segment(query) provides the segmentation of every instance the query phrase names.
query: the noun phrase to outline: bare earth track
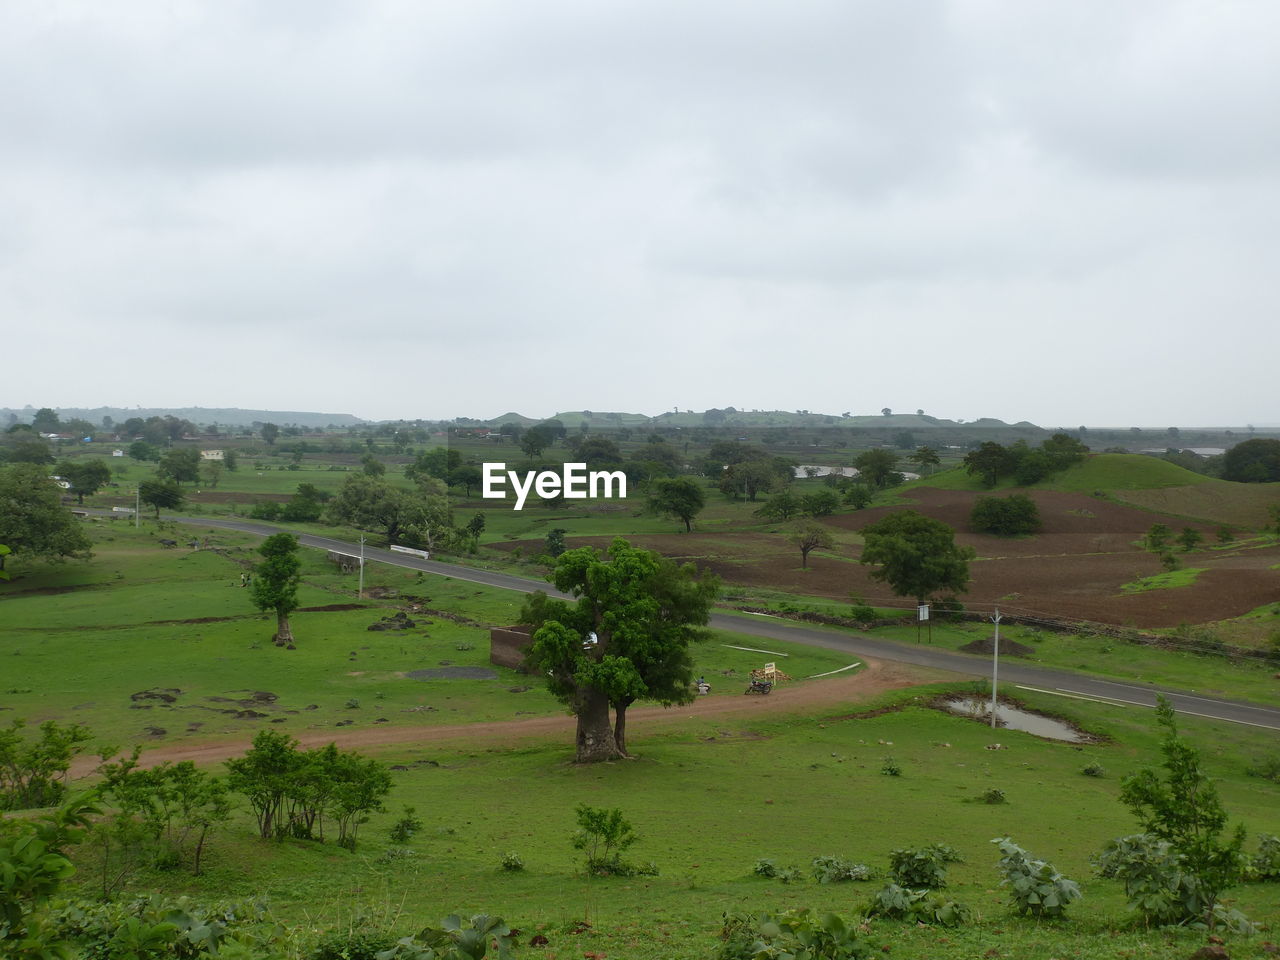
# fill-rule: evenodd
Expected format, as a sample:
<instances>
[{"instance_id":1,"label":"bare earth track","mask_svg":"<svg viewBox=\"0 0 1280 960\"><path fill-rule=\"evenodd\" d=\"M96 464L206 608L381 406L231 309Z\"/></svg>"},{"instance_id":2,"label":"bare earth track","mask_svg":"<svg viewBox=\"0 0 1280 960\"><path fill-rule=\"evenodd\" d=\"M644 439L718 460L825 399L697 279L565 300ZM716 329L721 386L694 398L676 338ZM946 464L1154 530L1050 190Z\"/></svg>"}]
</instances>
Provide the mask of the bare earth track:
<instances>
[{"instance_id":1,"label":"bare earth track","mask_svg":"<svg viewBox=\"0 0 1280 960\"><path fill-rule=\"evenodd\" d=\"M682 707L639 706L628 710L628 728L633 742L641 742L648 731L695 719L745 719L769 714L800 713L823 707L846 707L851 703L868 700L880 693L945 678L947 673L893 662L865 661L865 669L851 675L778 686L769 696L712 695ZM504 721L435 726L307 731L297 735L303 747L322 746L332 742L343 748L366 748L406 744L460 742L506 746L518 741L557 738L571 744L575 721L569 714ZM244 754L247 748L243 736L233 740L187 745L159 746L142 753L141 764L146 768L165 762L191 761L201 765L218 762ZM90 775L99 761L81 756L70 768L73 779ZM730 689L742 687L742 681L725 681Z\"/></svg>"}]
</instances>

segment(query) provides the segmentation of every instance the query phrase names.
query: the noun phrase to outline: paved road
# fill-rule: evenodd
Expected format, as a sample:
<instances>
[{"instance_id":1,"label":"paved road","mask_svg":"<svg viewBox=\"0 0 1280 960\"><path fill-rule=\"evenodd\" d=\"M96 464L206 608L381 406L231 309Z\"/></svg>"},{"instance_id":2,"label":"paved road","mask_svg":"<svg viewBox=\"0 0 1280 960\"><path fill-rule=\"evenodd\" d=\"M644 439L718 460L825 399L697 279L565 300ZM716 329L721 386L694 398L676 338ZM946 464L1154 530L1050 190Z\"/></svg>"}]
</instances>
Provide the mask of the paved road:
<instances>
[{"instance_id":1,"label":"paved road","mask_svg":"<svg viewBox=\"0 0 1280 960\"><path fill-rule=\"evenodd\" d=\"M1280 731L1280 709L1149 685L1125 683L1004 659L999 664L1000 683L1063 696L1100 700L1117 704L1152 708L1157 693L1164 693L1180 713ZM848 653L852 657L870 657L931 667L977 677L989 677L992 665L987 658L958 653L924 645L909 645L875 639L864 635L801 626L780 618L717 613L712 615L711 626L761 637L816 646ZM563 596L545 582L415 557L366 546L365 559L524 593L542 590L554 596ZM264 536L281 531L270 525L245 521L176 517L180 522L223 528ZM359 546L345 541L299 533L301 544L358 556Z\"/></svg>"}]
</instances>

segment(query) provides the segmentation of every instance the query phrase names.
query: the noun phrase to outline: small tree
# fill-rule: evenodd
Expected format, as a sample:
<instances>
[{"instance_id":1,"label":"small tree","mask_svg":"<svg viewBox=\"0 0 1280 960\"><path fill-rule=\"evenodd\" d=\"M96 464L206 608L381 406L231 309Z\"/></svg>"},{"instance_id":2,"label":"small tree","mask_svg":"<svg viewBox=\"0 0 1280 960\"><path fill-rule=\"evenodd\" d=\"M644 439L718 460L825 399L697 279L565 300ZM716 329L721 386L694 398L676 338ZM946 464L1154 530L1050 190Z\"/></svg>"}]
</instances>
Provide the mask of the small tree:
<instances>
[{"instance_id":1,"label":"small tree","mask_svg":"<svg viewBox=\"0 0 1280 960\"><path fill-rule=\"evenodd\" d=\"M1156 523L1151 526L1146 535L1145 540L1146 548L1152 552L1161 553L1169 541L1170 533L1169 527L1162 523Z\"/></svg>"},{"instance_id":2,"label":"small tree","mask_svg":"<svg viewBox=\"0 0 1280 960\"><path fill-rule=\"evenodd\" d=\"M1177 539L1178 543L1182 545L1184 552L1190 552L1198 546L1204 539L1202 534L1193 528L1189 527L1184 527Z\"/></svg>"},{"instance_id":3,"label":"small tree","mask_svg":"<svg viewBox=\"0 0 1280 960\"><path fill-rule=\"evenodd\" d=\"M908 458L923 474L928 475L930 468L939 466L941 461L936 451L927 445L921 445Z\"/></svg>"},{"instance_id":4,"label":"small tree","mask_svg":"<svg viewBox=\"0 0 1280 960\"><path fill-rule=\"evenodd\" d=\"M293 534L279 533L269 537L257 548L264 560L255 566L250 599L262 611L274 611L277 617L277 631L273 639L276 645L293 648L294 641L288 617L299 605L297 594L301 563L298 557L299 542Z\"/></svg>"},{"instance_id":5,"label":"small tree","mask_svg":"<svg viewBox=\"0 0 1280 960\"><path fill-rule=\"evenodd\" d=\"M898 596L914 597L920 603L936 591L957 593L966 591L969 578L967 561L977 556L973 548L958 546L954 541L954 531L946 524L911 510L898 510L863 529L864 546L860 562L875 565L871 578L888 584Z\"/></svg>"},{"instance_id":6,"label":"small tree","mask_svg":"<svg viewBox=\"0 0 1280 960\"><path fill-rule=\"evenodd\" d=\"M808 521L802 523L789 537L790 541L800 549L802 556L802 568L807 568L807 558L810 552L815 549L831 549L834 545L834 540L828 529L813 521Z\"/></svg>"},{"instance_id":7,"label":"small tree","mask_svg":"<svg viewBox=\"0 0 1280 960\"><path fill-rule=\"evenodd\" d=\"M755 511L757 515L768 520L781 521L789 520L801 513L803 509L803 502L801 498L789 490L784 489L772 495L766 503Z\"/></svg>"},{"instance_id":8,"label":"small tree","mask_svg":"<svg viewBox=\"0 0 1280 960\"><path fill-rule=\"evenodd\" d=\"M263 423L260 431L263 441L273 447L279 435L279 427L273 423Z\"/></svg>"},{"instance_id":9,"label":"small tree","mask_svg":"<svg viewBox=\"0 0 1280 960\"><path fill-rule=\"evenodd\" d=\"M585 804L579 804L575 809L579 829L573 837L573 848L585 852L585 869L588 875L626 874L634 871L628 868L621 859L621 854L639 839L630 823L624 817L620 809L595 808Z\"/></svg>"},{"instance_id":10,"label":"small tree","mask_svg":"<svg viewBox=\"0 0 1280 960\"><path fill-rule=\"evenodd\" d=\"M174 509L181 507L186 498L175 481L144 480L139 487L139 498L141 503L154 507L157 521L161 508Z\"/></svg>"},{"instance_id":11,"label":"small tree","mask_svg":"<svg viewBox=\"0 0 1280 960\"><path fill-rule=\"evenodd\" d=\"M106 462L100 459L63 461L56 466L57 473L71 483L71 491L77 498L78 503L83 505L85 495L92 495L110 482L111 472Z\"/></svg>"},{"instance_id":12,"label":"small tree","mask_svg":"<svg viewBox=\"0 0 1280 960\"><path fill-rule=\"evenodd\" d=\"M886 448L878 448L863 452L853 461L853 465L859 472L859 476L874 488L884 488L902 480L897 474L898 462L897 454Z\"/></svg>"},{"instance_id":13,"label":"small tree","mask_svg":"<svg viewBox=\"0 0 1280 960\"><path fill-rule=\"evenodd\" d=\"M686 532L691 532L692 519L705 507L705 498L702 485L690 477L656 478L649 486L647 509L654 513L680 520L686 525Z\"/></svg>"},{"instance_id":14,"label":"small tree","mask_svg":"<svg viewBox=\"0 0 1280 960\"><path fill-rule=\"evenodd\" d=\"M560 556L567 549L565 539L566 530L562 528L554 528L549 530L545 538L544 549L547 555L554 559Z\"/></svg>"},{"instance_id":15,"label":"small tree","mask_svg":"<svg viewBox=\"0 0 1280 960\"><path fill-rule=\"evenodd\" d=\"M1161 747L1165 777L1148 767L1124 779L1121 790L1121 799L1139 821L1145 833L1170 843L1197 888L1201 919L1212 927L1217 904L1222 892L1239 881L1243 866L1242 851L1245 835L1243 826L1238 826L1229 838L1224 838L1227 818L1215 785L1201 767L1199 751L1178 734L1173 706L1162 696L1157 696L1156 721L1166 733Z\"/></svg>"}]
</instances>

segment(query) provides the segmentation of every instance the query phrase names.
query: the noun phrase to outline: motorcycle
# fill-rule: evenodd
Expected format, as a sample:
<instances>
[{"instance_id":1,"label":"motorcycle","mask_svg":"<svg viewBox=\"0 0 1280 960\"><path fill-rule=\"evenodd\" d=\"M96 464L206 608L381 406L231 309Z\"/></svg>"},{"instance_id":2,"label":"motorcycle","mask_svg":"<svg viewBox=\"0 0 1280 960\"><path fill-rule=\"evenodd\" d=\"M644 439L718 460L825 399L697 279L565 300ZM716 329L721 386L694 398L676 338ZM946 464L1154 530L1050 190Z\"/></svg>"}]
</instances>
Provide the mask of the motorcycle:
<instances>
[{"instance_id":1,"label":"motorcycle","mask_svg":"<svg viewBox=\"0 0 1280 960\"><path fill-rule=\"evenodd\" d=\"M744 695L753 693L757 694L766 695L770 693L773 683L768 680L752 679L748 688L744 691Z\"/></svg>"}]
</instances>

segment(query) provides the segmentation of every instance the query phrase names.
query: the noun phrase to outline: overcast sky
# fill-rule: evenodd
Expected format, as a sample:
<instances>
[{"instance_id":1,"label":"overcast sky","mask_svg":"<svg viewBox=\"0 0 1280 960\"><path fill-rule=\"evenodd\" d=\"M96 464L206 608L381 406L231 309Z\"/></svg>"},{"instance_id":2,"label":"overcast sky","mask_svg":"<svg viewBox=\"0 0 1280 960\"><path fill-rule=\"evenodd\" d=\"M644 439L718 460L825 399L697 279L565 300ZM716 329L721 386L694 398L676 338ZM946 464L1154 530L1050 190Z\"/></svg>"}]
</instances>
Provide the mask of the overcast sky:
<instances>
[{"instance_id":1,"label":"overcast sky","mask_svg":"<svg viewBox=\"0 0 1280 960\"><path fill-rule=\"evenodd\" d=\"M1053 425L1234 425L1280 421L1276 380L1280 295L1280 4L1259 2L849 2L299 0L262 2L7 0L0 4L0 406L225 406L342 412L378 419L589 409L643 412L728 406L877 414L882 407L967 419L988 416Z\"/></svg>"}]
</instances>

